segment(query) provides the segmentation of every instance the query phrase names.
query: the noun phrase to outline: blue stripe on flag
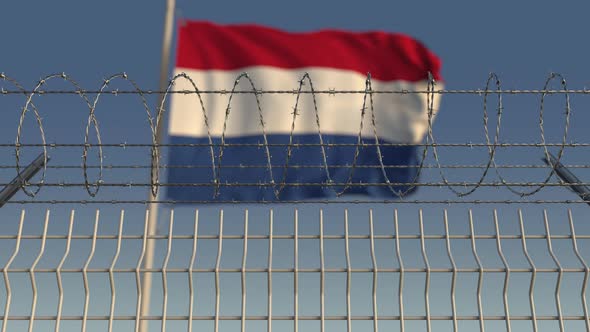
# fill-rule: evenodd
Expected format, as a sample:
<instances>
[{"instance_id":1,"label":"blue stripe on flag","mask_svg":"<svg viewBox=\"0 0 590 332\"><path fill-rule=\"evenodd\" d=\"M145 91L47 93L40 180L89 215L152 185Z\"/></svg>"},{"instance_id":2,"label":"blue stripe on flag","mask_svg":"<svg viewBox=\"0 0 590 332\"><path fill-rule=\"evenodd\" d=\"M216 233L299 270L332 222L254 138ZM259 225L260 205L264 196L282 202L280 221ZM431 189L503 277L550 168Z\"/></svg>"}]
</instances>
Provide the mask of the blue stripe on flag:
<instances>
[{"instance_id":1,"label":"blue stripe on flag","mask_svg":"<svg viewBox=\"0 0 590 332\"><path fill-rule=\"evenodd\" d=\"M169 165L180 166L201 166L197 168L168 168L168 183L208 184L205 186L169 186L166 192L167 198L176 201L277 201L273 186L242 186L238 184L267 184L271 182L271 177L268 167L268 158L264 146L243 146L227 147L223 148L222 166L246 166L242 168L238 167L215 169L222 184L229 183L233 186L220 186L219 195L214 198L215 189L210 150L208 146L190 147L171 147L169 151ZM284 177L286 185L280 192L279 200L303 200L313 198L334 198L345 186L320 186L328 181L321 146L309 146L293 147L288 166L319 166L317 167L289 168L284 176L287 153L287 146L269 146L275 190L279 188ZM413 181L418 168L386 168L395 165L416 165L420 162L416 154L416 146L380 146L387 176L392 183L405 183ZM354 183L386 183L381 167L365 168L361 167L354 170L351 184L346 190L346 194L359 194L377 198L389 198L397 196L386 186L355 186ZM324 147L326 155L329 173L333 183L344 183L348 182L356 146ZM376 146L361 147L356 163L357 166L380 166ZM357 136L333 135L321 135L325 144L357 144ZM248 136L224 139L226 144L264 144L263 136ZM209 144L208 138L170 136L170 144ZM293 144L319 144L319 138L317 134L293 136ZM289 135L267 135L268 144L289 144ZM392 187L397 191L405 191L409 186L404 185ZM217 145L214 149L216 167L220 149ZM374 144L374 139L363 139L363 143ZM302 183L314 184L310 186L288 186ZM215 136L212 143L219 144L221 139Z\"/></svg>"}]
</instances>

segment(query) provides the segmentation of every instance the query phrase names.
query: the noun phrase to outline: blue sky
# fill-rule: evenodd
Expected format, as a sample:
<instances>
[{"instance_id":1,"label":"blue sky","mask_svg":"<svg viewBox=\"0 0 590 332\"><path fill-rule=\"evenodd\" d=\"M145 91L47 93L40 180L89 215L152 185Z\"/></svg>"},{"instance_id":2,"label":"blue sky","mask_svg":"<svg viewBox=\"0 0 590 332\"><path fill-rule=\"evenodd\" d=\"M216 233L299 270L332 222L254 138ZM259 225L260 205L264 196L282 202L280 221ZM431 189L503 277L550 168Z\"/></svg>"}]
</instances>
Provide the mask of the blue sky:
<instances>
[{"instance_id":1,"label":"blue sky","mask_svg":"<svg viewBox=\"0 0 590 332\"><path fill-rule=\"evenodd\" d=\"M483 89L489 73L496 72L502 80L502 87L509 89L541 89L551 72L560 72L566 79L570 89L590 88L590 47L587 42L587 18L590 7L589 2L521 1L500 0L491 2L457 1L312 1L282 2L278 1L204 2L178 0L177 18L207 20L219 23L256 23L293 31L306 31L325 28L334 28L358 31L381 30L406 33L421 40L443 60L442 72L447 89ZM125 1L107 0L92 2L72 1L7 1L3 3L0 24L0 70L30 89L44 75L66 72L85 89L95 89L111 74L125 72L144 89L157 89L165 1ZM97 109L103 143L149 143L149 126L138 98L131 96L106 96ZM440 114L435 123L435 135L440 142L483 142L481 96L452 95L443 97ZM72 96L44 96L34 100L39 107L48 142L82 143L88 110L80 100ZM501 140L505 142L539 142L539 95L504 96L504 113ZM78 231L89 234L95 206L74 205L58 206L26 206L33 221L28 231L39 234L44 208L51 207L57 221L54 232L63 234L70 207L81 209L78 215L85 222ZM20 111L24 103L22 96L0 96L1 111L6 115L0 122L0 144L14 143ZM404 206L403 214L413 223L402 226L409 232L416 232L417 209L423 207L427 224L440 231L442 208L448 208L465 222L466 206L412 206ZM546 136L548 141L558 143L563 135L564 96L548 96L545 110ZM588 97L576 94L570 98L573 113L568 141L587 142ZM440 148L441 162L447 164L482 164L488 159L485 150ZM541 164L542 149L533 148L500 150L496 159L499 164ZM105 164L149 164L148 150L105 148ZM516 233L515 222L517 204L516 205L475 206L475 217L485 221L481 227L491 233L491 210L496 206L511 232ZM141 220L143 206L106 205L102 216L108 220L101 230L114 233L119 208L129 209L129 218ZM42 188L40 199L91 199L82 188ZM148 188L122 189L102 188L97 199L146 199ZM52 150L53 165L81 165L81 148ZM149 173L144 171L105 171L105 182L123 181L145 182ZM49 169L48 182L82 182L81 170L61 170ZM546 177L547 171L510 171L503 172L509 180L540 182ZM412 199L456 199L448 189L421 189ZM11 205L2 209L2 216L12 221L1 228L3 233L14 234L20 206ZM503 188L478 191L473 199L520 199ZM25 143L41 143L34 117L28 114L24 124ZM582 147L566 150L565 161L570 164L588 164L588 155ZM562 188L544 190L533 199L577 199L574 195ZM550 212L554 219L563 220L566 208L571 207L578 218L584 218L588 207L584 205L560 206ZM447 173L451 181L476 181L482 170ZM361 215L370 207L376 207L378 219L390 218L390 206L349 207ZM1 165L14 165L14 149L2 146L0 153ZM539 225L542 206L526 205L525 216ZM423 181L440 182L438 172L432 169L424 176ZM29 148L23 152L25 161L32 160L40 150ZM206 218L215 220L216 208L204 208ZM14 170L1 169L0 176L4 179L12 178ZM141 233L140 224L126 225L128 232ZM53 82L48 86L57 89L72 88L65 83ZM190 217L192 207L179 209L178 216ZM327 209L335 216L341 216L342 207L332 206ZM250 207L262 219L267 207ZM316 215L317 206L301 208L310 216ZM590 182L590 173L580 169L575 172ZM91 150L89 162L96 164L96 150ZM236 217L244 207L228 208ZM491 98L490 115L495 113L495 99ZM156 101L151 95L147 102L153 110ZM565 224L559 222L556 227L566 233ZM97 170L90 170L91 180L96 179ZM121 82L115 88L124 89L130 87ZM27 199L20 192L14 199ZM498 180L493 172L487 179ZM468 228L462 227L457 232L466 233ZM186 223L183 232L191 232ZM491 127L497 121L491 116ZM550 86L560 88L557 81ZM290 214L286 208L279 213Z\"/></svg>"},{"instance_id":2,"label":"blue sky","mask_svg":"<svg viewBox=\"0 0 590 332\"><path fill-rule=\"evenodd\" d=\"M581 67L589 53L582 43L572 42L583 40L585 15L588 5L583 2L571 2L566 6L548 1L526 2L499 1L478 4L468 1L416 3L408 2L366 1L362 2L300 1L290 5L272 1L256 1L225 3L202 3L178 0L178 17L209 20L221 23L254 22L294 31L301 31L324 28L338 28L356 30L382 30L404 32L421 39L444 59L444 74L450 84L460 86L481 85L489 70L497 72L513 85L537 85L551 71L559 71L576 84L585 84L586 68ZM2 56L5 72L16 72L24 80L34 80L44 73L64 70L89 79L97 79L114 72L124 70L144 84L156 85L157 79L148 68L158 66L164 5L163 1L107 1L92 4L69 1L25 3L13 2L4 5L2 26L4 50Z\"/></svg>"}]
</instances>

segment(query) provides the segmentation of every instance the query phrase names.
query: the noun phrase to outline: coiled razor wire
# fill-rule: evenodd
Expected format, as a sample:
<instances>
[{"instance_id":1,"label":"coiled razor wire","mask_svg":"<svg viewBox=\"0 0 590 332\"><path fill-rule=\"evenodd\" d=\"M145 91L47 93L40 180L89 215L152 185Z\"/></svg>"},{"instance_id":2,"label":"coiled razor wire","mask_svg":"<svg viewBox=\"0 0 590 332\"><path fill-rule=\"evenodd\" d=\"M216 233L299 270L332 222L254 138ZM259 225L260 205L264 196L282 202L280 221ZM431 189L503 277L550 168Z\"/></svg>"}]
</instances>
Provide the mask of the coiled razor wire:
<instances>
[{"instance_id":1,"label":"coiled razor wire","mask_svg":"<svg viewBox=\"0 0 590 332\"><path fill-rule=\"evenodd\" d=\"M271 188L279 201L281 192L287 186L318 186L332 188L337 196L344 195L351 186L386 186L396 197L403 198L417 186L445 186L459 198L471 195L480 187L501 186L522 198L534 195L546 187L553 186L549 181L555 173L555 165L551 166L543 181L536 183L516 183L507 181L500 170L517 165L497 165L495 158L498 147L542 146L545 156L549 159L548 147L558 147L556 160L561 161L566 147L577 147L590 146L590 143L567 143L571 117L570 94L590 94L590 90L569 90L564 77L557 73L550 74L541 90L503 90L498 76L494 73L489 74L484 90L437 90L433 76L429 74L425 91L402 90L376 91L372 89L371 74L367 74L364 90L314 90L312 75L305 73L298 82L298 88L291 90L258 90L254 81L246 72L237 77L231 90L200 90L196 82L187 74L181 73L171 79L165 91L143 90L124 73L115 74L105 79L98 90L85 90L74 80L64 73L49 75L39 80L32 90L27 90L16 80L1 72L0 79L16 89L8 90L1 88L0 95L23 95L25 99L18 124L15 144L0 144L15 147L16 174L22 169L21 148L27 146L42 146L45 162L48 157L47 148L61 146L82 147L82 159L83 183L46 183L47 169L67 166L44 166L40 180L36 183L22 182L21 188L29 197L35 197L43 186L84 186L90 197L95 197L102 186L149 186L155 197L161 186L209 186L214 188L213 199L217 197L222 187L254 185ZM422 144L380 142L377 132L373 98L373 94L425 94L428 119L427 133ZM474 94L483 96L483 125L486 143L467 143L451 144L437 143L433 130L434 94ZM96 110L100 97L104 95L132 94L138 96L146 113L151 133L151 144L103 144ZM46 94L74 94L83 99L89 111L85 128L83 144L70 143L66 144L47 143L41 116L33 101L34 97ZM161 144L157 142L159 124L165 112L164 105L171 94L196 95L207 133L208 144ZM333 144L324 142L316 99L318 94L358 94L363 96L360 121L356 144ZM500 143L503 108L503 94L540 94L539 121L541 143ZM160 179L160 169L176 166L160 164L160 148L177 146L208 147L212 166L193 166L211 168L212 183L163 183ZM104 167L103 147L150 147L150 183L105 183L103 173ZM237 146L255 146L264 148L267 166L242 165L238 167L266 167L269 178L268 183L221 183L222 170L234 165L223 165L224 148ZM263 142L256 144L234 144L225 142L226 127L230 117L232 100L236 94L252 94L256 101ZM438 147L445 146L474 147L487 147L489 159L482 165L472 165L483 170L477 181L453 183L447 179L444 169L454 167L440 163ZM288 144L268 143L261 97L266 94L290 94L295 96ZM290 168L310 167L290 164L293 147L320 146L322 164L314 167L321 168L327 181L320 183L286 183L287 173ZM303 94L311 94L319 144L300 144L293 141L300 99ZM564 95L564 124L561 143L547 143L545 135L545 97L554 94ZM214 144L202 94L229 94L229 99L226 108L220 144ZM346 181L342 183L334 183L329 169L338 166L328 165L325 147L352 146L355 150ZM385 146L409 146L422 147L418 165L384 165L381 148ZM29 111L33 112L38 126L42 144L22 144L24 118ZM356 184L352 181L356 168L380 167L384 179L383 183ZM388 178L386 170L391 167L416 167L416 174L410 182L396 183ZM378 165L357 165L361 148L376 146ZM496 123L493 140L489 131L488 97L493 94L497 96ZM433 167L438 169L442 183L418 183L422 170ZM286 157L283 165L272 165L269 147L280 146L286 148ZM369 115L374 137L374 144L363 142L362 135L365 124L365 117ZM61 80L72 86L73 90L43 90L48 81ZM152 94L163 94L162 102L155 111L150 110L145 96ZM88 151L93 147L98 148L99 165L88 165ZM131 90L109 89L110 84L117 80L125 82L131 86ZM180 80L187 80L193 90L173 90L174 84ZM493 167L500 182L485 183L485 179ZM88 173L89 168L98 168L97 180L91 182ZM433 149L434 165L426 165L429 147ZM242 80L246 80L251 90L237 90L238 85ZM550 90L549 86L555 80L559 80L562 89ZM97 144L90 144L91 125L97 137ZM283 168L280 177L273 173L273 168ZM515 186L532 188L524 191L516 190ZM405 190L395 190L396 185L405 185ZM214 147L219 147L219 154L215 155ZM456 189L459 187L468 188L464 191ZM308 90L303 88L306 84L310 85ZM141 164L131 166L141 168ZM493 84L496 89L489 88Z\"/></svg>"}]
</instances>

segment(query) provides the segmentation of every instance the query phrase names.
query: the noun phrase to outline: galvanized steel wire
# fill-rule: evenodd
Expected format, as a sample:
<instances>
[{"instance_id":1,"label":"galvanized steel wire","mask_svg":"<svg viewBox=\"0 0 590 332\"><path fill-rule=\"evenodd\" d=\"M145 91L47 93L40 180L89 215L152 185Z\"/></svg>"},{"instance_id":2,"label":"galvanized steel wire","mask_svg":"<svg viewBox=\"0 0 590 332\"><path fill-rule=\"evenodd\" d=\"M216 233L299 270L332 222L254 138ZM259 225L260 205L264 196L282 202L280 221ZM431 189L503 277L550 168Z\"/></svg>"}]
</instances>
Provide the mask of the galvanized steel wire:
<instances>
[{"instance_id":1,"label":"galvanized steel wire","mask_svg":"<svg viewBox=\"0 0 590 332\"><path fill-rule=\"evenodd\" d=\"M306 321L318 321L320 330L326 330L328 322L341 321L350 332L357 321L371 321L373 332L393 321L399 325L400 331L408 330L408 323L415 321L425 322L427 331L440 330L439 321L448 321L457 332L462 321L476 322L480 331L493 321L504 321L507 331L513 330L515 322L526 321L536 331L543 322L554 321L562 332L570 321L583 321L586 329L590 328L586 294L590 269L586 262L588 253L579 251L581 243L587 248L590 234L576 232L574 218L568 213L569 233L553 234L546 210L543 215L544 233L528 233L526 224L519 210L520 235L503 231L496 210L490 217L494 227L493 233L478 233L471 209L467 216L469 231L461 234L451 233L446 209L437 221L445 230L441 233L428 233L425 228L421 209L418 215L418 233L401 234L399 224L410 220L400 220L397 210L390 210L391 233L375 232L373 210L368 210L364 220L355 220L368 225L368 234L350 234L348 210L344 210L343 234L326 234L323 210L318 211L318 233L311 235L297 234L300 222L297 212L293 214L291 234L275 234L272 209L267 212L267 234L254 234L249 231L247 210L242 214L243 232L238 235L224 233L224 213L220 210L216 234L200 234L198 210L194 215L192 234L174 235L175 225L187 220L177 221L172 210L164 234L153 236L142 234L125 234L123 225L128 222L125 212L121 211L116 232L99 234L100 213L96 212L91 234L72 234L73 225L86 221L77 219L72 210L65 235L50 232L51 217L47 210L41 234L25 234L22 229L26 219L23 210L16 233L2 236L3 241L9 239L15 243L2 267L6 299L1 319L3 332L17 321L27 321L30 331L41 321L53 321L57 332L67 321L79 321L83 331L90 322L105 321L108 331L114 331L124 321L135 322L136 332L142 320L159 322L161 331L174 321L185 321L188 331L194 330L197 321L211 321L217 331L223 321L237 321L244 332L247 322L264 321L269 332L281 321L293 322L293 331L301 330L299 323ZM125 276L149 272L159 275L162 283L160 312L141 315L141 278L135 278L136 288L121 287ZM133 240L141 242L142 249L149 239L156 240L163 250L163 259L160 265L148 269L142 268L145 250L139 252L136 266L129 258L120 264L121 244ZM316 315L300 313L299 300L302 290L299 285L301 274L319 276L319 291L314 295L320 304ZM54 275L58 286L58 299L54 315L39 315L40 291L49 284L36 280L47 274ZM289 275L293 281L291 314L275 313L276 300L284 302L289 298L274 298L275 278L281 279L281 275ZM358 308L353 309L351 291L359 286L357 276L369 274L371 314L358 314ZM492 274L504 274L500 290L503 314L490 314L491 299L482 290ZM102 291L108 294L108 314L101 314L89 305L97 295L97 289L90 286L90 275L103 275L110 285ZM444 299L436 298L436 306L446 305L450 315L440 315L441 310L432 311L432 279L439 275L450 276L450 286ZM15 314L11 306L16 303L22 306L23 288L14 288L10 282L22 277L27 274L31 282L31 309L29 315ZM580 308L573 310L571 297L564 299L561 289L565 275L583 275L577 301ZM288 240L292 249L292 268L275 268L274 241ZM12 265L24 242L36 241L39 247L30 268L17 268ZM70 255L73 241L84 241L88 246L83 268L64 268L64 263ZM265 267L251 267L247 261L250 242L265 240L267 254ZM214 255L214 266L210 268L197 268L200 247L198 241L214 240L218 243ZM241 240L242 251L232 254L242 257L235 268L222 267L221 256L227 241ZM303 242L314 240L320 265L315 268L303 268L299 265L305 259L298 248ZM364 249L371 261L366 268L354 267L350 241L367 240L369 245ZM185 315L168 312L172 289L186 289L188 302ZM529 288L529 314L522 314L523 308L512 308L509 296L515 285L524 289ZM534 286L541 275L557 275L553 299L534 297L541 291ZM487 267L479 252L485 240L494 242L502 267ZM462 240L468 241L475 264L469 267L457 267L455 246ZM445 268L431 266L432 243L443 240L449 264ZM103 244L107 242L113 255L103 268L89 268L97 252L97 242L101 240L111 240L102 243L101 250L107 250ZM419 296L406 293L408 286L404 284L423 277L423 315L414 314ZM326 249L329 243L330 248L337 243L345 259L342 268L327 267ZM458 288L462 288L463 302L467 296L477 303L477 315L466 314L456 306ZM531 241L545 241L545 253L549 255L555 266L547 267L547 260L540 259L538 249L533 259L527 248ZM214 285L213 293L195 291L195 280L213 273ZM554 250L554 243L566 240L578 261L578 265L563 258L564 252ZM345 315L329 314L327 308L334 306L335 286L344 300ZM80 296L72 296L76 284L62 282L65 275L81 275L83 280ZM230 292L240 292L231 298L240 298L239 315L228 314L227 301ZM239 286L232 290L225 289L220 279L228 274L239 275ZM121 314L116 310L119 300L136 304L136 315ZM204 298L214 304L211 315L198 314L196 306ZM185 268L170 267L172 255L189 257ZM476 279L477 286L465 293L465 286L457 283L458 277ZM387 241L394 251L379 259L384 252L376 249L375 241ZM554 303L555 313L537 312L538 301ZM263 275L264 286L253 293L248 281L255 279L257 275ZM181 240L190 241L192 249L174 253L174 243ZM523 254L528 262L529 268L514 267L514 254ZM63 251L46 250L46 243L57 240L66 245ZM381 283L397 285L395 294L385 294L378 288ZM328 283L329 275L340 275L346 280L340 287ZM400 303L396 309L382 310L383 298ZM82 314L73 314L71 301L83 301ZM51 268L37 266L40 260L50 258L58 264ZM170 281L171 276L180 273L188 275L184 284ZM419 241L418 250L412 250L400 243L409 240ZM423 263L407 262L408 253L414 251ZM252 306L261 307L267 314L253 314L245 308ZM260 302L253 300L263 288L266 292L266 301ZM395 268L380 266L386 261L395 260ZM502 246L509 240L520 242L521 248L512 245ZM392 274L397 276L398 282L390 278ZM523 274L525 279L514 277Z\"/></svg>"}]
</instances>

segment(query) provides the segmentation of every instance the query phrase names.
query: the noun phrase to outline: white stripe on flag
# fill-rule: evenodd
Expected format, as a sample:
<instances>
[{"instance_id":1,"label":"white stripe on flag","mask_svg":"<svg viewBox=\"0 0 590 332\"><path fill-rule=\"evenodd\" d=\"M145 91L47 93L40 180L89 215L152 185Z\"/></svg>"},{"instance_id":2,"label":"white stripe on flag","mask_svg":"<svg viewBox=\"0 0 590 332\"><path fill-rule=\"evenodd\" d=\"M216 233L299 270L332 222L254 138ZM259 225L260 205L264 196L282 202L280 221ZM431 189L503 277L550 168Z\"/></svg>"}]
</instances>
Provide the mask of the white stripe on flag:
<instances>
[{"instance_id":1,"label":"white stripe on flag","mask_svg":"<svg viewBox=\"0 0 590 332\"><path fill-rule=\"evenodd\" d=\"M247 72L258 90L289 90L298 89L300 80L306 72L310 75L315 90L365 90L365 76L353 71L318 67L294 69L285 69L263 66L256 66L233 71L217 70L197 70L186 68L175 68L175 74L183 72L189 75L201 90L231 90L237 77L243 72ZM392 142L405 143L419 143L426 133L428 124L427 94L373 94L377 133L379 138ZM357 136L360 128L363 94L316 94L321 134L347 135ZM198 97L194 94L175 94L171 102L169 130L170 136L199 137L207 137L207 131ZM253 94L235 94L233 98L225 132L225 137L236 137L262 134L256 98ZM290 134L296 97L292 94L265 94L259 96L267 134ZM210 134L215 137L221 137L230 94L201 94L208 118ZM317 134L318 128L311 94L302 94L300 97L294 134ZM393 90L411 90L427 91L427 82L423 81L414 83L405 81L395 81L385 82L372 79L372 89L376 91ZM367 98L367 111L365 115L362 136L369 138L374 136L368 97ZM187 80L179 79L174 86L174 91L193 90L192 86ZM252 90L247 80L243 78L236 90ZM438 111L439 95L434 93L434 112ZM306 81L303 91L310 91L310 84ZM437 89L443 88L437 84Z\"/></svg>"}]
</instances>

